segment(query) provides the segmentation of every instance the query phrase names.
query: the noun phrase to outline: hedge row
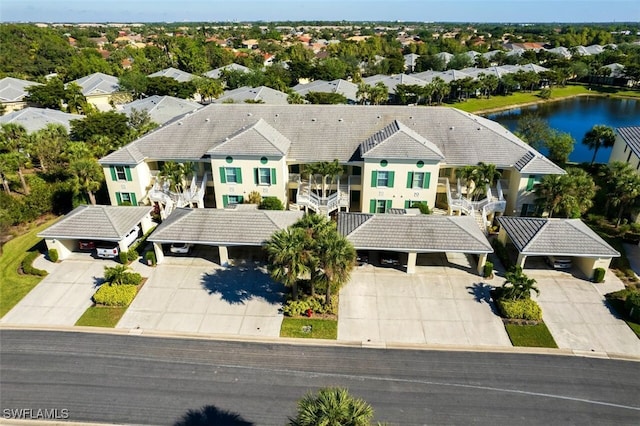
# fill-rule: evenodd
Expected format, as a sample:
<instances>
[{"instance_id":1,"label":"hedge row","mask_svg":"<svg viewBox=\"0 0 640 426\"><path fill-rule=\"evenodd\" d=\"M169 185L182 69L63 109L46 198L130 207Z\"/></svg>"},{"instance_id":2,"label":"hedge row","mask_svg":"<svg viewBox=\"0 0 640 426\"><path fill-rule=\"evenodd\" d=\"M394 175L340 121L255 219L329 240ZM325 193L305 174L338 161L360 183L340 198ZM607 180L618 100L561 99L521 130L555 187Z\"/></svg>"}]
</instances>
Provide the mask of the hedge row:
<instances>
[{"instance_id":1,"label":"hedge row","mask_svg":"<svg viewBox=\"0 0 640 426\"><path fill-rule=\"evenodd\" d=\"M496 302L503 316L510 319L521 319L538 321L542 320L542 311L538 304L534 300L530 299L514 300L516 301L502 299L498 299Z\"/></svg>"},{"instance_id":2,"label":"hedge row","mask_svg":"<svg viewBox=\"0 0 640 426\"><path fill-rule=\"evenodd\" d=\"M137 293L137 285L119 285L103 284L96 292L93 297L94 303L109 306L120 306L124 307L129 306L134 299Z\"/></svg>"},{"instance_id":3,"label":"hedge row","mask_svg":"<svg viewBox=\"0 0 640 426\"><path fill-rule=\"evenodd\" d=\"M45 276L49 273L47 271L39 269L33 267L33 262L41 253L34 251L32 252L28 252L22 261L21 266L23 273L30 275Z\"/></svg>"},{"instance_id":4,"label":"hedge row","mask_svg":"<svg viewBox=\"0 0 640 426\"><path fill-rule=\"evenodd\" d=\"M332 298L329 306L325 305L323 297L317 295L314 297L307 297L303 299L299 299L298 301L290 300L286 302L283 308L284 314L288 316L299 316L305 314L310 309L313 313L324 314L334 314L337 310L337 298Z\"/></svg>"}]
</instances>

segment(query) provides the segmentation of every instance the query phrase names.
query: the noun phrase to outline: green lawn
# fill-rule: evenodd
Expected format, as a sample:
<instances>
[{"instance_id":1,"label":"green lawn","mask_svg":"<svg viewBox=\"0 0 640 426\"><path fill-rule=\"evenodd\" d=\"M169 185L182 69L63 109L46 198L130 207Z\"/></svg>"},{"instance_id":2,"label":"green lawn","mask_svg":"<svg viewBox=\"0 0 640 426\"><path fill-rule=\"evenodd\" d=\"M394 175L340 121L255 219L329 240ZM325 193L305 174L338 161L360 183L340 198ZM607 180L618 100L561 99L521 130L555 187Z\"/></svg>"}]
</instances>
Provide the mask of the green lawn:
<instances>
[{"instance_id":1,"label":"green lawn","mask_svg":"<svg viewBox=\"0 0 640 426\"><path fill-rule=\"evenodd\" d=\"M556 348L558 347L556 343L545 324L541 323L536 325L527 325L505 324L505 327L511 341L514 346L527 347L537 347Z\"/></svg>"},{"instance_id":2,"label":"green lawn","mask_svg":"<svg viewBox=\"0 0 640 426\"><path fill-rule=\"evenodd\" d=\"M88 308L82 316L78 320L75 325L78 326L82 326L105 327L114 328L126 311L128 307L113 307L93 306Z\"/></svg>"},{"instance_id":3,"label":"green lawn","mask_svg":"<svg viewBox=\"0 0 640 426\"><path fill-rule=\"evenodd\" d=\"M41 281L43 277L28 275L21 275L18 273L21 263L27 252L35 246L40 240L36 234L51 225L54 220L52 220L31 229L26 233L7 242L2 248L2 254L0 257L0 317L3 316L24 297Z\"/></svg>"},{"instance_id":4,"label":"green lawn","mask_svg":"<svg viewBox=\"0 0 640 426\"><path fill-rule=\"evenodd\" d=\"M308 318L298 318L284 317L281 328L280 337L309 338L337 340L337 320L316 319ZM305 327L310 327L310 329L305 329Z\"/></svg>"}]
</instances>

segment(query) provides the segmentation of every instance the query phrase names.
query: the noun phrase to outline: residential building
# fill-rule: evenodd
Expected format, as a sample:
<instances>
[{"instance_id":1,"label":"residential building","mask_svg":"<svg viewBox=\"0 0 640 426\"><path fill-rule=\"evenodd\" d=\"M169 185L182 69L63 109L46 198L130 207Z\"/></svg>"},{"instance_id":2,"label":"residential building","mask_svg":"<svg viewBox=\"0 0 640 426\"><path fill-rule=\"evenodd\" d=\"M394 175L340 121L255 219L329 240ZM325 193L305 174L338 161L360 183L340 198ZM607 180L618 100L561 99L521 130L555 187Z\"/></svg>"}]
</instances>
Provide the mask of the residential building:
<instances>
[{"instance_id":1,"label":"residential building","mask_svg":"<svg viewBox=\"0 0 640 426\"><path fill-rule=\"evenodd\" d=\"M58 124L64 126L70 132L70 121L84 119L84 115L66 113L57 110L29 107L23 109L14 111L10 113L0 117L0 124L9 123L13 123L21 125L30 133L43 129L49 124Z\"/></svg>"},{"instance_id":2,"label":"residential building","mask_svg":"<svg viewBox=\"0 0 640 426\"><path fill-rule=\"evenodd\" d=\"M449 107L213 104L182 117L112 153L101 159L112 204L155 204L165 218L178 206L223 208L245 202L253 191L264 197L276 197L292 210L304 209L326 214L342 211L382 213L411 207L417 202L444 209L450 214L473 214L479 222L490 223L495 214L526 215L533 211L533 186L545 175L565 172L500 125L487 119ZM481 162L495 165L502 172L501 179L485 191L487 196L481 201L472 201L465 184L456 178L456 169ZM171 161L192 163L190 178L177 187L163 179L160 172L164 164ZM308 175L309 164L335 160L342 166L342 173L325 177Z\"/></svg>"},{"instance_id":3,"label":"residential building","mask_svg":"<svg viewBox=\"0 0 640 426\"><path fill-rule=\"evenodd\" d=\"M283 105L289 104L287 100L288 94L265 86L253 87L244 86L236 89L225 91L224 94L214 101L214 103L259 103Z\"/></svg>"},{"instance_id":4,"label":"residential building","mask_svg":"<svg viewBox=\"0 0 640 426\"><path fill-rule=\"evenodd\" d=\"M161 125L187 113L192 112L202 107L202 105L196 102L184 99L168 96L161 96L156 95L146 98L137 100L123 105L119 108L119 112L125 113L129 117L134 110L139 111L147 111L152 121Z\"/></svg>"},{"instance_id":5,"label":"residential building","mask_svg":"<svg viewBox=\"0 0 640 426\"><path fill-rule=\"evenodd\" d=\"M4 107L6 113L22 109L27 105L26 101L23 99L29 94L26 90L29 86L42 85L39 83L8 77L0 79L0 102Z\"/></svg>"},{"instance_id":6,"label":"residential building","mask_svg":"<svg viewBox=\"0 0 640 426\"><path fill-rule=\"evenodd\" d=\"M93 104L99 111L107 111L112 109L112 101L115 95L120 92L118 78L113 76L97 72L73 81L72 83L74 83L81 87L81 91L89 103Z\"/></svg>"},{"instance_id":7,"label":"residential building","mask_svg":"<svg viewBox=\"0 0 640 426\"><path fill-rule=\"evenodd\" d=\"M191 80L196 77L195 75L172 67L170 67L148 75L148 77L168 77L173 79L179 82L186 82Z\"/></svg>"},{"instance_id":8,"label":"residential building","mask_svg":"<svg viewBox=\"0 0 640 426\"><path fill-rule=\"evenodd\" d=\"M640 126L633 126L631 127L626 127L616 128L616 139L610 156L609 163L616 161L625 162L629 164L640 174Z\"/></svg>"},{"instance_id":9,"label":"residential building","mask_svg":"<svg viewBox=\"0 0 640 426\"><path fill-rule=\"evenodd\" d=\"M302 96L304 96L311 92L338 93L343 95L349 103L357 103L357 99L358 85L354 83L341 79L331 81L317 80L304 84L299 84L293 87L292 89Z\"/></svg>"}]
</instances>

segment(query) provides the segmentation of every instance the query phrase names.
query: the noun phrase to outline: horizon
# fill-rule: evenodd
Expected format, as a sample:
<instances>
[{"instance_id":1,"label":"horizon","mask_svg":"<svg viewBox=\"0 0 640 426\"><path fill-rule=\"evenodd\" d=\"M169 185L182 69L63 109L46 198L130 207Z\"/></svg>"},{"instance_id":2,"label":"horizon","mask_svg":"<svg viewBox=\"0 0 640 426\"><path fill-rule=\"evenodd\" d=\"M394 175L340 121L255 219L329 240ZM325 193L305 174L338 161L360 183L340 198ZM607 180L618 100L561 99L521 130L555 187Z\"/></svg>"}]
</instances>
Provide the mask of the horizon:
<instances>
[{"instance_id":1,"label":"horizon","mask_svg":"<svg viewBox=\"0 0 640 426\"><path fill-rule=\"evenodd\" d=\"M633 0L615 0L607 2L591 0L570 0L562 2L555 0L464 0L453 2L444 0L398 1L368 0L330 0L320 3L309 4L295 0L236 0L232 2L217 0L185 0L181 2L166 0L140 0L135 3L125 0L100 1L86 0L47 1L43 0L3 0L0 6L0 22L8 23L185 23L216 22L220 23L261 22L345 22L446 23L519 24L634 24L640 22L640 2Z\"/></svg>"}]
</instances>

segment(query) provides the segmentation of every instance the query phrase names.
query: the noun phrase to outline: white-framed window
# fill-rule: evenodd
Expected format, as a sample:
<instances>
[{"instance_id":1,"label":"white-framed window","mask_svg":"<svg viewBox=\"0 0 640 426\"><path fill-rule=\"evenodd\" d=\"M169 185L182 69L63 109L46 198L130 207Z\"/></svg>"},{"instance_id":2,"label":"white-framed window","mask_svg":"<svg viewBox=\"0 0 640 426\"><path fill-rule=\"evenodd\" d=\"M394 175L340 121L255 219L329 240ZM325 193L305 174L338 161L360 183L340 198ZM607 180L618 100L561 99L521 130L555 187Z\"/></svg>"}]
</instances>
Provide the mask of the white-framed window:
<instances>
[{"instance_id":1,"label":"white-framed window","mask_svg":"<svg viewBox=\"0 0 640 426\"><path fill-rule=\"evenodd\" d=\"M259 168L258 171L258 184L261 185L271 185L271 169L269 168Z\"/></svg>"},{"instance_id":2,"label":"white-framed window","mask_svg":"<svg viewBox=\"0 0 640 426\"><path fill-rule=\"evenodd\" d=\"M116 176L117 176L117 180L121 180L126 181L127 179L125 168L124 166L115 166Z\"/></svg>"},{"instance_id":3,"label":"white-framed window","mask_svg":"<svg viewBox=\"0 0 640 426\"><path fill-rule=\"evenodd\" d=\"M385 213L386 211L386 204L387 204L386 200L376 200L376 204L375 213Z\"/></svg>"},{"instance_id":4,"label":"white-framed window","mask_svg":"<svg viewBox=\"0 0 640 426\"><path fill-rule=\"evenodd\" d=\"M413 175L412 184L412 188L423 188L425 176L425 172L414 172Z\"/></svg>"},{"instance_id":5,"label":"white-framed window","mask_svg":"<svg viewBox=\"0 0 640 426\"><path fill-rule=\"evenodd\" d=\"M225 169L225 173L226 183L239 183L238 174L238 169L233 167L226 167Z\"/></svg>"},{"instance_id":6,"label":"white-framed window","mask_svg":"<svg viewBox=\"0 0 640 426\"><path fill-rule=\"evenodd\" d=\"M122 203L131 203L131 197L130 193L122 192L121 194L120 192L121 198Z\"/></svg>"},{"instance_id":7,"label":"white-framed window","mask_svg":"<svg viewBox=\"0 0 640 426\"><path fill-rule=\"evenodd\" d=\"M242 204L243 200L243 197L239 195L229 195L228 198L228 204Z\"/></svg>"},{"instance_id":8,"label":"white-framed window","mask_svg":"<svg viewBox=\"0 0 640 426\"><path fill-rule=\"evenodd\" d=\"M377 187L388 187L389 185L389 172L387 171L378 171L377 174Z\"/></svg>"}]
</instances>

